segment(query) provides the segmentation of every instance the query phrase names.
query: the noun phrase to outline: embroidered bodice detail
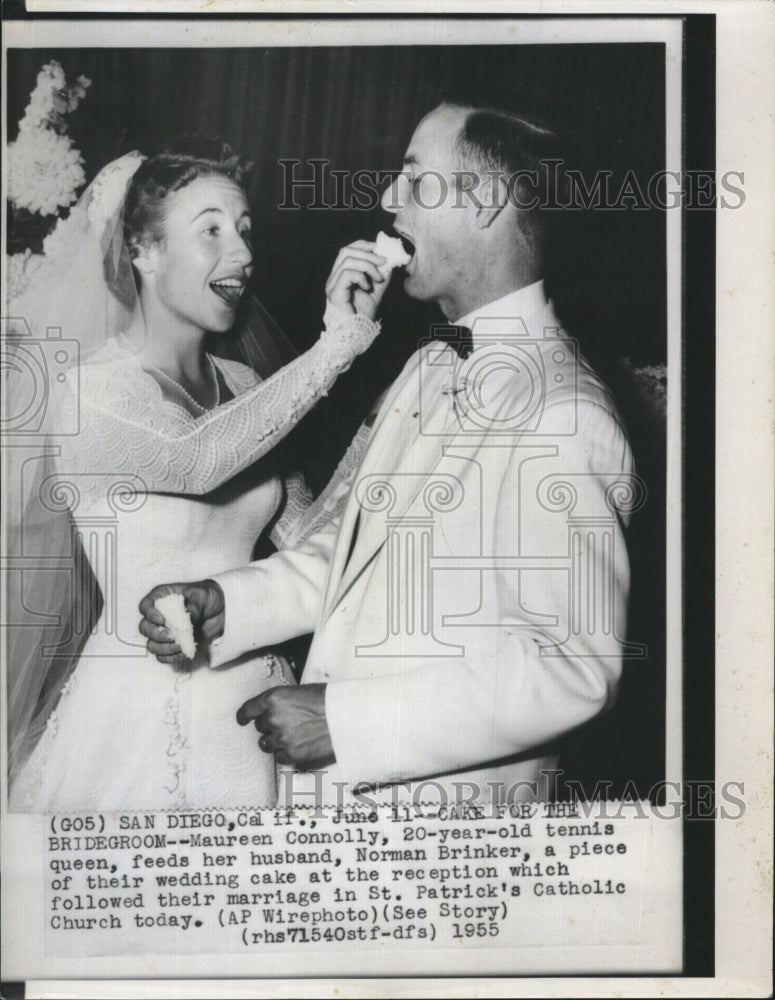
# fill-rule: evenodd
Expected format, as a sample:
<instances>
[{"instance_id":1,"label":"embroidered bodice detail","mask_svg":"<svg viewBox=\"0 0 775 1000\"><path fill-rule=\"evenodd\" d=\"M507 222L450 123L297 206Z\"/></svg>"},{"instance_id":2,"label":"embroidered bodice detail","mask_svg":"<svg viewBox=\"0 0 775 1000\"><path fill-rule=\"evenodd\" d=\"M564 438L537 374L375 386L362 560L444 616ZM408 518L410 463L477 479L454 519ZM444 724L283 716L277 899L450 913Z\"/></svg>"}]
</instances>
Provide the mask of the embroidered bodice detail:
<instances>
[{"instance_id":1,"label":"embroidered bodice detail","mask_svg":"<svg viewBox=\"0 0 775 1000\"><path fill-rule=\"evenodd\" d=\"M60 469L65 473L73 471L118 473L129 489L135 476L138 491L202 496L212 491L267 454L327 392L335 380L373 340L379 331L378 325L359 315L344 316L330 306L325 316L326 330L310 350L262 382L254 371L236 362L213 359L235 398L196 417L182 406L164 397L158 381L142 367L140 356L124 346L119 339L111 339L96 357L68 375L61 401L63 426L80 426L80 433L62 440Z\"/></svg>"}]
</instances>

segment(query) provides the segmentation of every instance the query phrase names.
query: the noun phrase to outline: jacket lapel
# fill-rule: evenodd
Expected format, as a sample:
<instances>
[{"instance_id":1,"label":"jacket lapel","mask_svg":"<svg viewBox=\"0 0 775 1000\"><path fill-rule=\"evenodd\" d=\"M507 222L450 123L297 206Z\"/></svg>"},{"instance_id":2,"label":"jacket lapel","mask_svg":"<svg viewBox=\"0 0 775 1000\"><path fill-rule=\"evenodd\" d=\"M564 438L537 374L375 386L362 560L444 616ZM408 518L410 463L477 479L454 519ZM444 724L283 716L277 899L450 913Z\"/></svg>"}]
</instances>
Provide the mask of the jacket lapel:
<instances>
[{"instance_id":1,"label":"jacket lapel","mask_svg":"<svg viewBox=\"0 0 775 1000\"><path fill-rule=\"evenodd\" d=\"M409 385L417 379L416 365L410 365L389 390L377 414L369 442L352 484L340 527L327 578L326 589L322 607L322 619L326 619L333 609L346 566L352 562L353 536L357 530L359 534L362 526L359 522L361 508L357 497L358 485L368 470L385 466L384 452L394 441L385 424L390 424L389 415L394 413L398 400Z\"/></svg>"},{"instance_id":2,"label":"jacket lapel","mask_svg":"<svg viewBox=\"0 0 775 1000\"><path fill-rule=\"evenodd\" d=\"M414 501L442 455L442 435L454 416L450 398L441 392L450 380L451 366L418 371L419 360L405 372L386 399L375 422L372 438L351 491L329 576L323 616L330 614L387 539L388 521L400 517ZM389 510L370 510L369 495L372 499L379 483L395 493L395 502ZM423 405L422 433L419 409ZM421 399L419 385L421 373L423 378ZM353 545L353 534L357 525L357 536Z\"/></svg>"}]
</instances>

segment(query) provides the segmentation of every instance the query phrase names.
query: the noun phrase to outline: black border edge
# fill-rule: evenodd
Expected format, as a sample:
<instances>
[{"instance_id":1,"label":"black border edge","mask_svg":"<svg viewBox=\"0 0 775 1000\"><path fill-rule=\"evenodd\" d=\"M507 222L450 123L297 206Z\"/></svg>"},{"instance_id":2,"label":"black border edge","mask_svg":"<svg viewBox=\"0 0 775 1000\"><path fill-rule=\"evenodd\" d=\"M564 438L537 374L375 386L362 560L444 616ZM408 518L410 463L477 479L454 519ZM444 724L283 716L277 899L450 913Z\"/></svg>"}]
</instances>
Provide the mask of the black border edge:
<instances>
[{"instance_id":1,"label":"black border edge","mask_svg":"<svg viewBox=\"0 0 775 1000\"><path fill-rule=\"evenodd\" d=\"M682 471L683 603L683 765L684 793L683 848L684 976L707 977L715 975L715 819L705 818L709 811L698 790L711 788L715 796L715 553L715 443L716 325L715 305L717 208L684 210L683 333L683 467ZM684 118L684 169L715 173L716 105L716 15L687 15L684 20L683 98Z\"/></svg>"}]
</instances>

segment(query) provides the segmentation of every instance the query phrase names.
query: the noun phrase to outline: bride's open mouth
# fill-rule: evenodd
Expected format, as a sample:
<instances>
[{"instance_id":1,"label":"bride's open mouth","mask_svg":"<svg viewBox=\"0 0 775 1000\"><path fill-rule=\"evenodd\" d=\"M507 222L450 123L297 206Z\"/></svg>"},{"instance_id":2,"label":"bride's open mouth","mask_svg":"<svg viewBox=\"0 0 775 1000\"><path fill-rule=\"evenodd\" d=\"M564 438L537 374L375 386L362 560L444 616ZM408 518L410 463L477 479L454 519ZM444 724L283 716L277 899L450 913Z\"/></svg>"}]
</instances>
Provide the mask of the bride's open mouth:
<instances>
[{"instance_id":1,"label":"bride's open mouth","mask_svg":"<svg viewBox=\"0 0 775 1000\"><path fill-rule=\"evenodd\" d=\"M236 309L238 306L246 286L245 281L239 278L228 277L216 280L210 283L210 287L231 309Z\"/></svg>"}]
</instances>

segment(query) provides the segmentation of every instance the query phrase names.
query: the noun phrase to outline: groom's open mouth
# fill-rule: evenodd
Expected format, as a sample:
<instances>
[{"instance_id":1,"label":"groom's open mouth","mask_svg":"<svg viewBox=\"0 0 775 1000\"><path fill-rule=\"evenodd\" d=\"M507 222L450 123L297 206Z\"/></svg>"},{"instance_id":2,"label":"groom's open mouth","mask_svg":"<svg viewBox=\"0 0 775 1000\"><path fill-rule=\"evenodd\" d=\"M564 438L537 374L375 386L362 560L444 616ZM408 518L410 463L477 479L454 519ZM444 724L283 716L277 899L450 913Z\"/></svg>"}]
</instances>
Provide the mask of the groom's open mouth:
<instances>
[{"instance_id":1,"label":"groom's open mouth","mask_svg":"<svg viewBox=\"0 0 775 1000\"><path fill-rule=\"evenodd\" d=\"M238 306L246 286L245 278L239 277L225 277L211 282L209 287L232 309L236 309Z\"/></svg>"},{"instance_id":2,"label":"groom's open mouth","mask_svg":"<svg viewBox=\"0 0 775 1000\"><path fill-rule=\"evenodd\" d=\"M413 257L415 255L416 249L412 241L404 234L397 230L394 230L396 236L400 241L406 253Z\"/></svg>"},{"instance_id":3,"label":"groom's open mouth","mask_svg":"<svg viewBox=\"0 0 775 1000\"><path fill-rule=\"evenodd\" d=\"M416 252L416 248L412 240L402 232L394 228L392 233L392 235L399 239L405 251L412 259L406 266L407 271L412 266Z\"/></svg>"}]
</instances>

